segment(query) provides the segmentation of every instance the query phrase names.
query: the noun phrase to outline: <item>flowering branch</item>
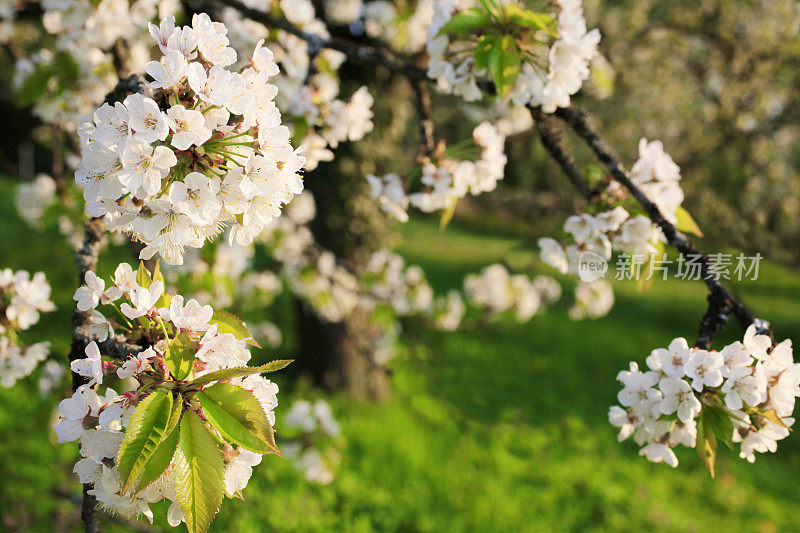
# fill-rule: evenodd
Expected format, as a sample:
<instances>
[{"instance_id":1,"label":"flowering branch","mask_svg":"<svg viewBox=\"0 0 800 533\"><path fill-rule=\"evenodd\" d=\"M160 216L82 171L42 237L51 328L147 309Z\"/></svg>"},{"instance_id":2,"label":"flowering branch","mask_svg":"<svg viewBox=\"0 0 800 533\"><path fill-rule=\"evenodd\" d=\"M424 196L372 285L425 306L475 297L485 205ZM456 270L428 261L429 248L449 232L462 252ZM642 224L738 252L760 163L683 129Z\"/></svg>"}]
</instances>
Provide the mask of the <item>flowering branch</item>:
<instances>
[{"instance_id":1,"label":"flowering branch","mask_svg":"<svg viewBox=\"0 0 800 533\"><path fill-rule=\"evenodd\" d=\"M701 320L701 334L698 342L709 342L732 313L743 328L747 328L754 320L754 316L714 275L708 257L700 252L690 238L680 231L666 219L659 209L630 178L622 163L611 148L595 129L586 111L569 107L560 107L554 113L564 121L584 140L607 167L613 178L628 189L642 206L648 216L663 232L669 243L685 256L700 256L701 277L709 290L709 299L714 301L709 313L718 315L716 320ZM249 7L238 0L215 0L219 3L237 10L244 16L260 23L286 31L308 42L310 49L329 48L340 51L350 58L385 67L408 78L412 82L418 95L427 78L425 70L402 60L386 50L364 45L337 37L327 39L305 32L287 20ZM568 178L583 196L590 201L596 197L597 191L590 188L577 168L574 159L562 146L558 134L539 107L528 105L535 118L540 137L545 147L564 171ZM490 80L480 80L477 84L482 91L491 94L496 92L494 85ZM423 124L423 138L427 139L427 125ZM714 310L726 311L720 314Z\"/></svg>"},{"instance_id":2,"label":"flowering branch","mask_svg":"<svg viewBox=\"0 0 800 533\"><path fill-rule=\"evenodd\" d=\"M410 64L387 50L367 45L363 45L350 40L337 37L325 38L304 31L284 18L274 16L266 12L249 7L239 0L214 0L220 4L235 9L248 18L269 27L281 29L306 41L309 46L309 53L313 54L323 48L328 48L342 52L349 58L358 60L365 63L381 65L412 80L423 80L427 78L425 69ZM208 7L201 7L201 11L208 11Z\"/></svg>"},{"instance_id":3,"label":"flowering branch","mask_svg":"<svg viewBox=\"0 0 800 533\"><path fill-rule=\"evenodd\" d=\"M670 222L666 219L659 209L630 178L622 163L611 148L595 129L587 111L571 108L559 108L555 114L563 120L588 144L600 161L604 163L614 179L631 192L653 222L661 228L669 244L677 249L685 256L698 256L701 269L701 276L713 297L728 306L742 327L746 329L754 320L754 316L717 278L707 256L700 251L687 235L681 232Z\"/></svg>"},{"instance_id":4,"label":"flowering branch","mask_svg":"<svg viewBox=\"0 0 800 533\"><path fill-rule=\"evenodd\" d=\"M100 249L103 243L105 232L102 218L92 218L84 227L84 239L82 247L76 253L76 262L78 266L78 286L82 285L87 272L95 272ZM74 328L73 340L69 354L69 362L85 357L85 349L89 341L87 331L89 324L89 313L80 311L76 309L73 313L71 318ZM79 386L87 382L84 378L73 372L73 389L77 390Z\"/></svg>"},{"instance_id":5,"label":"flowering branch","mask_svg":"<svg viewBox=\"0 0 800 533\"><path fill-rule=\"evenodd\" d=\"M94 218L87 222L84 228L84 239L82 247L76 253L76 262L78 266L78 281L79 287L83 282L87 272L96 270L99 254L105 235L104 226L102 218ZM88 339L84 332L88 327L90 314L76 309L71 316L74 329L73 339L68 357L70 365L75 361L84 357ZM83 488L83 499L81 511L81 517L84 522L86 533L97 533L99 529L99 518L97 510L97 498L88 492L92 489L92 484L84 483ZM87 379L73 372L72 376L73 390L77 391L80 386L88 382Z\"/></svg>"},{"instance_id":6,"label":"flowering branch","mask_svg":"<svg viewBox=\"0 0 800 533\"><path fill-rule=\"evenodd\" d=\"M696 255L701 257L702 277L709 289L708 299L709 307L701 320L696 346L708 350L716 335L725 325L731 314L735 314L744 329L753 322L754 317L711 273L707 256L701 254L687 236L680 232L666 219L655 204L650 201L630 179L622 164L605 142L592 127L588 115L585 111L566 108L557 112L593 149L600 160L608 166L614 178L626 187L640 202L650 218L662 228L670 243L685 255ZM574 157L564 149L559 133L548 116L536 108L531 108L542 144L563 170L568 179L588 201L596 199L598 191L590 187L577 167Z\"/></svg>"}]
</instances>

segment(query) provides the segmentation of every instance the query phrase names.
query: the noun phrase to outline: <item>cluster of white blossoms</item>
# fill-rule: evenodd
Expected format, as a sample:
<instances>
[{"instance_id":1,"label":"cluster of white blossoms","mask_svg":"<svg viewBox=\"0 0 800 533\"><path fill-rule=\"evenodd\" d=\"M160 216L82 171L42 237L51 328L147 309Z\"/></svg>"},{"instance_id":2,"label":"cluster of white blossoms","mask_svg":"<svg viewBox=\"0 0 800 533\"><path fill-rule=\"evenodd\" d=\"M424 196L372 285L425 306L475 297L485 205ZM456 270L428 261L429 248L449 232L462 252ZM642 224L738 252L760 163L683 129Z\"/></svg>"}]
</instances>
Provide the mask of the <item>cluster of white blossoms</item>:
<instances>
[{"instance_id":1,"label":"cluster of white blossoms","mask_svg":"<svg viewBox=\"0 0 800 533\"><path fill-rule=\"evenodd\" d=\"M525 57L518 76L510 94L511 101L516 105L528 104L541 107L544 112L551 113L559 107L569 107L570 96L578 92L590 73L589 64L596 55L600 37L599 30L587 31L581 0L556 0L552 6L557 13L557 26L554 36L545 31L533 32L539 45L534 52L535 58ZM470 2L455 0L437 0L434 4L434 12L427 34L428 76L436 81L440 91L457 95L468 101L478 101L483 94L478 84L480 80L487 78L487 70L478 68L475 56L477 49L474 40L455 39L440 30L458 13L469 6Z\"/></svg>"},{"instance_id":2,"label":"cluster of white blossoms","mask_svg":"<svg viewBox=\"0 0 800 533\"><path fill-rule=\"evenodd\" d=\"M382 209L401 222L408 221L407 208L411 205L424 212L431 212L451 207L459 199L464 197L468 194L477 195L494 190L499 182L504 176L504 169L507 159L504 151L505 135L501 134L491 122L482 122L473 131L473 139L481 151L477 161L451 159L445 152L444 144L440 143L435 153L422 164L421 191L406 193L407 185L399 175L391 173L381 177L366 175L371 191L371 197L379 201Z\"/></svg>"},{"instance_id":3,"label":"cluster of white blossoms","mask_svg":"<svg viewBox=\"0 0 800 533\"><path fill-rule=\"evenodd\" d=\"M437 298L434 304L433 315L435 326L439 329L445 331L454 331L458 329L462 322L466 313L466 306L463 297L459 291L455 290L451 290L444 298Z\"/></svg>"},{"instance_id":4,"label":"cluster of white blossoms","mask_svg":"<svg viewBox=\"0 0 800 533\"><path fill-rule=\"evenodd\" d=\"M49 207L55 204L56 200L56 183L49 175L43 174L39 174L31 182L24 182L19 185L15 199L15 207L22 218L30 225L38 228L42 227L45 213Z\"/></svg>"},{"instance_id":5,"label":"cluster of white blossoms","mask_svg":"<svg viewBox=\"0 0 800 533\"><path fill-rule=\"evenodd\" d=\"M461 97L467 101L478 101L483 95L476 82L487 76L486 70L478 70L473 54L464 54L464 50L468 50L472 47L458 40L452 44L447 34L440 34L440 30L449 22L460 6L459 0L435 0L433 14L427 33L426 50L429 56L427 73L429 78L436 80L438 89L443 93L454 94Z\"/></svg>"},{"instance_id":6,"label":"cluster of white blossoms","mask_svg":"<svg viewBox=\"0 0 800 533\"><path fill-rule=\"evenodd\" d=\"M606 261L611 259L613 251L627 252L638 262L643 262L657 251L656 245L661 239L660 230L644 215L630 216L627 210L619 206L611 210L594 215L585 213L568 217L563 226L564 232L570 235L573 242L565 246L554 239L547 237L539 238L538 244L542 261L555 268L561 273L577 274L582 253L587 251L596 254Z\"/></svg>"},{"instance_id":7,"label":"cluster of white blossoms","mask_svg":"<svg viewBox=\"0 0 800 533\"><path fill-rule=\"evenodd\" d=\"M206 248L204 253L195 249L187 250L183 265L166 269L164 275L167 282L173 286L180 286L183 293L203 304L208 304L218 308L230 308L235 306L238 313L249 316L270 305L283 288L281 279L273 272L256 270L253 261L254 247L233 246L221 241L213 249L211 254ZM263 346L276 349L282 342L282 333L275 324L267 320L256 322L248 322L248 328L257 342ZM289 205L296 205L296 200Z\"/></svg>"},{"instance_id":8,"label":"cluster of white blossoms","mask_svg":"<svg viewBox=\"0 0 800 533\"><path fill-rule=\"evenodd\" d=\"M224 8L221 12L222 19L230 31L231 42L239 49L252 48L255 42L263 38L282 69L271 81L279 90L275 101L287 124L293 128L294 142L303 149L306 170L313 170L321 161L331 161L334 156L331 149L346 141L357 141L373 129L372 114L373 99L365 86L359 88L346 100L339 98L340 86L338 70L347 57L341 52L326 48L312 53L304 39L281 30L275 30L244 17L235 8ZM324 38L330 38L325 22L317 18L315 8L310 0L283 0L272 3L255 0L244 0L244 4L253 9L268 12L277 4L287 20L302 31ZM340 12L337 8L335 12L325 11L329 18Z\"/></svg>"},{"instance_id":9,"label":"cluster of white blossoms","mask_svg":"<svg viewBox=\"0 0 800 533\"><path fill-rule=\"evenodd\" d=\"M113 89L122 73L118 73L114 61L114 46L119 42L125 42L125 67L133 72L139 71L152 56L146 38L147 23L157 17L164 17L177 11L180 5L174 0L41 0L40 5L42 10L41 29L45 37L39 41L19 40L17 50L27 50L32 42L42 42L39 48L17 58L14 83L18 91L39 91L30 84L44 73L57 72L58 78L42 87L45 92L34 101L34 112L47 123L59 125L69 130L89 118L99 102ZM28 32L34 28L28 25Z\"/></svg>"},{"instance_id":10,"label":"cluster of white blossoms","mask_svg":"<svg viewBox=\"0 0 800 533\"><path fill-rule=\"evenodd\" d=\"M137 272L124 263L117 267L110 285L90 271L86 275L85 284L74 293L78 309L90 313L89 335L101 342L110 337L143 347L139 353L123 361L104 360L97 342L90 342L85 351L85 358L72 361L71 370L89 381L59 405L61 418L56 429L59 444L79 440L81 458L73 468L81 482L94 484L92 492L106 510L127 517L143 514L152 522L153 515L149 505L165 498L173 502L166 517L174 527L184 520L187 504L180 497L188 491L176 487L176 471L181 453L177 453L158 475L135 489L136 473L131 470L125 446L126 432L137 418L136 410L155 394L177 394L174 409L183 408L180 432L186 419L210 421L202 426L215 433L214 450L224 468L224 494L234 498L247 485L253 467L261 462L262 454L277 450L271 440L278 389L276 384L260 375L265 367L246 367L252 356L247 346L252 340L246 326L232 315L215 311L211 306L166 293L163 279L157 271L153 277L142 266ZM270 434L257 440L229 435L225 422L218 420L216 408L223 406L227 394L242 408L251 409L250 417L262 418ZM100 389L114 383L130 391L120 395L110 388ZM168 430L163 428L162 442L166 442ZM122 474L120 461L129 468ZM209 398L220 405L208 404Z\"/></svg>"},{"instance_id":11,"label":"cluster of white blossoms","mask_svg":"<svg viewBox=\"0 0 800 533\"><path fill-rule=\"evenodd\" d=\"M614 251L629 254L631 263L641 264L649 260L663 248L664 236L660 229L644 214L633 216L623 207L619 206L596 214L583 213L567 217L562 230L569 235L569 241L563 244L552 238L544 237L538 240L541 260L563 274L578 275L585 252L590 252L605 261L611 260ZM665 153L661 142L640 139L639 156L631 170L631 178L650 200L655 203L666 219L674 223L683 200L683 192L679 185L680 170L669 155ZM610 285L601 278L585 283L581 283L576 291L576 304L570 312L572 318L597 317L605 315L613 305L613 292ZM613 181L608 187L609 196L617 195L619 186Z\"/></svg>"},{"instance_id":12,"label":"cluster of white blossoms","mask_svg":"<svg viewBox=\"0 0 800 533\"><path fill-rule=\"evenodd\" d=\"M11 387L20 379L30 374L48 355L50 346L48 341L25 346L17 333L28 329L39 321L41 313L53 311L55 307L50 298L51 289L42 271L31 276L25 269L15 272L10 269L0 270L0 387Z\"/></svg>"},{"instance_id":13,"label":"cluster of white blossoms","mask_svg":"<svg viewBox=\"0 0 800 533\"><path fill-rule=\"evenodd\" d=\"M569 310L569 315L572 320L580 320L588 318L593 319L601 318L609 313L614 304L615 299L613 289L610 283L604 279L598 279L588 282L580 282L575 289L574 301Z\"/></svg>"},{"instance_id":14,"label":"cluster of white blossoms","mask_svg":"<svg viewBox=\"0 0 800 533\"><path fill-rule=\"evenodd\" d=\"M552 278L545 276L538 276L532 280L527 276L521 274L511 275L507 269L502 264L493 264L483 269L480 274L468 274L464 280L464 288L467 299L473 306L484 309L491 315L498 315L508 312L512 313L517 322L527 322L547 304L555 302L560 298L561 292L560 285Z\"/></svg>"},{"instance_id":15,"label":"cluster of white blossoms","mask_svg":"<svg viewBox=\"0 0 800 533\"><path fill-rule=\"evenodd\" d=\"M53 224L75 250L83 245L83 200L71 190L59 191L55 180L47 174L38 174L34 180L22 183L18 186L15 198L15 206L18 214L28 225L38 230L42 230L49 225ZM58 209L51 209L58 205Z\"/></svg>"},{"instance_id":16,"label":"cluster of white blossoms","mask_svg":"<svg viewBox=\"0 0 800 533\"><path fill-rule=\"evenodd\" d=\"M676 468L678 460L673 450L679 444L689 447L705 446L705 441L717 437L740 445L740 457L752 463L756 453L775 452L778 441L787 436L794 421L792 417L796 397L800 395L800 364L794 363L791 341L787 339L773 347L770 337L758 333L755 324L747 329L742 342L737 341L726 346L720 352L689 347L683 338L674 339L667 349L655 349L646 360L648 370L640 371L636 363L631 361L629 370L620 372L617 379L624 385L617 398L622 407L612 406L609 412L609 422L620 429L618 440L622 441L632 436L635 442L642 447L639 453L654 462L664 462Z\"/></svg>"},{"instance_id":17,"label":"cluster of white blossoms","mask_svg":"<svg viewBox=\"0 0 800 533\"><path fill-rule=\"evenodd\" d=\"M684 195L679 183L681 178L680 169L669 154L665 153L662 142L658 140L649 142L643 137L639 143L639 157L632 167L630 173L632 180L659 209L667 220L673 223L677 220L676 212L683 202Z\"/></svg>"},{"instance_id":18,"label":"cluster of white blossoms","mask_svg":"<svg viewBox=\"0 0 800 533\"><path fill-rule=\"evenodd\" d=\"M226 27L203 14L193 16L191 26L175 27L173 17L164 18L159 26L151 25L150 32L164 55L161 60L148 63L144 69L153 79L148 86L155 91L153 98L136 93L113 105L105 104L95 113L94 122L80 126L82 158L75 180L83 188L89 216L105 216L107 229L125 232L146 244L139 256L147 260L157 252L170 264L181 264L185 247L201 247L205 241L219 236L225 224L230 224L229 243L248 245L303 187L299 172L305 160L289 143L290 130L281 124L281 115L273 101L278 89L268 81L279 71L271 51L258 43L248 65L238 73L225 68L236 61L237 53L229 45Z\"/></svg>"},{"instance_id":19,"label":"cluster of white blossoms","mask_svg":"<svg viewBox=\"0 0 800 533\"><path fill-rule=\"evenodd\" d=\"M388 250L380 250L371 254L364 271L358 276L368 289L369 293L378 301L387 303L397 315L402 316L429 311L432 305L434 295L432 289L425 279L424 271L418 266L414 265L406 266L405 261L401 256Z\"/></svg>"},{"instance_id":20,"label":"cluster of white blossoms","mask_svg":"<svg viewBox=\"0 0 800 533\"><path fill-rule=\"evenodd\" d=\"M541 107L544 112L551 113L560 107L570 107L570 97L579 91L583 83L590 75L589 65L598 53L598 45L601 37L597 28L587 32L581 0L555 0L560 9L558 13L557 38L547 52L542 54L542 60L546 61L546 70L534 62L526 61L523 65L515 86L511 93L511 100L518 105L529 104Z\"/></svg>"},{"instance_id":21,"label":"cluster of white blossoms","mask_svg":"<svg viewBox=\"0 0 800 533\"><path fill-rule=\"evenodd\" d=\"M342 448L341 429L334 417L329 404L322 399L312 403L306 400L297 400L283 418L283 427L293 437L288 440L282 440L282 447L285 454L304 475L307 481L318 484L329 484L334 480L336 466L340 459L340 449Z\"/></svg>"},{"instance_id":22,"label":"cluster of white blossoms","mask_svg":"<svg viewBox=\"0 0 800 533\"><path fill-rule=\"evenodd\" d=\"M368 36L376 39L380 39L388 45L396 48L400 51L409 54L420 52L426 46L427 38L427 33L433 16L435 0L418 0L414 6L407 6L402 10L392 2L385 0L375 0L364 4L364 29Z\"/></svg>"}]
</instances>

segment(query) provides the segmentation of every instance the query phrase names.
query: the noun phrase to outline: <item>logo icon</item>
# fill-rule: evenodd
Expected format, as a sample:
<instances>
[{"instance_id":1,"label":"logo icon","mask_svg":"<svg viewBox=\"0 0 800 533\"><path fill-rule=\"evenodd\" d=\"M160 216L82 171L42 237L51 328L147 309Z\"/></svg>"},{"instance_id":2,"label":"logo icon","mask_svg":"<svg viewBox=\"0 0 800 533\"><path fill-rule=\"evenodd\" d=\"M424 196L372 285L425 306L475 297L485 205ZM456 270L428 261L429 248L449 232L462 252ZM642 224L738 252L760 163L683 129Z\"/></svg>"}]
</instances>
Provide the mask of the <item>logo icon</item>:
<instances>
[{"instance_id":1,"label":"logo icon","mask_svg":"<svg viewBox=\"0 0 800 533\"><path fill-rule=\"evenodd\" d=\"M608 263L602 256L592 251L587 250L581 253L578 258L578 277L584 282L591 282L604 277L608 269Z\"/></svg>"}]
</instances>

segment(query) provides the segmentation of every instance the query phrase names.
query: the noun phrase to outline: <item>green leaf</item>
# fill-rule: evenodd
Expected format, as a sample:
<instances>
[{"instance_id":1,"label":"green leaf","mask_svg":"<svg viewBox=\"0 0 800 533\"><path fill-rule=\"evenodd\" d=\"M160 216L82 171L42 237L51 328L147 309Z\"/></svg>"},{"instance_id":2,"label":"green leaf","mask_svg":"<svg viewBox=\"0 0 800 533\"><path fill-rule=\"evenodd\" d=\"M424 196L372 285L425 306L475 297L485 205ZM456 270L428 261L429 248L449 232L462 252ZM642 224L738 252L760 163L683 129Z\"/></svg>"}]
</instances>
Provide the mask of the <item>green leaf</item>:
<instances>
[{"instance_id":1,"label":"green leaf","mask_svg":"<svg viewBox=\"0 0 800 533\"><path fill-rule=\"evenodd\" d=\"M253 393L241 387L226 383L218 383L198 393L197 397L209 421L220 433L226 440L244 447L254 452L263 454L269 451L280 454L274 441L273 431L263 407Z\"/></svg>"},{"instance_id":2,"label":"green leaf","mask_svg":"<svg viewBox=\"0 0 800 533\"><path fill-rule=\"evenodd\" d=\"M537 30L542 30L549 31L553 28L555 20L552 16L545 14L523 9L517 5L511 3L505 6L505 14L509 21L518 25L528 27Z\"/></svg>"},{"instance_id":3,"label":"green leaf","mask_svg":"<svg viewBox=\"0 0 800 533\"><path fill-rule=\"evenodd\" d=\"M198 347L198 343L190 339L188 333L182 332L170 340L165 356L165 362L172 376L177 380L184 380L190 373L194 364Z\"/></svg>"},{"instance_id":4,"label":"green leaf","mask_svg":"<svg viewBox=\"0 0 800 533\"><path fill-rule=\"evenodd\" d=\"M215 309L210 324L217 324L218 329L218 333L231 333L238 339L246 339L248 343L259 348L261 347L256 343L243 320L229 312L219 309Z\"/></svg>"},{"instance_id":5,"label":"green leaf","mask_svg":"<svg viewBox=\"0 0 800 533\"><path fill-rule=\"evenodd\" d=\"M179 436L179 430L176 426L171 431L167 432L162 440L155 449L150 458L142 469L139 478L136 483L137 495L160 477L169 465L175 453L177 447Z\"/></svg>"},{"instance_id":6,"label":"green leaf","mask_svg":"<svg viewBox=\"0 0 800 533\"><path fill-rule=\"evenodd\" d=\"M519 74L521 65L521 58L515 39L510 35L503 35L499 42L499 46L492 47L487 56L488 69L491 77L496 87L498 93L501 97L505 98L513 87Z\"/></svg>"},{"instance_id":7,"label":"green leaf","mask_svg":"<svg viewBox=\"0 0 800 533\"><path fill-rule=\"evenodd\" d=\"M451 221L455 213L455 210L458 202L458 198L453 198L447 208L443 212L441 216L440 223L440 231L443 232L447 227Z\"/></svg>"},{"instance_id":8,"label":"green leaf","mask_svg":"<svg viewBox=\"0 0 800 533\"><path fill-rule=\"evenodd\" d=\"M150 458L166 432L172 412L172 394L167 391L157 390L146 397L139 403L132 414L119 449L117 462L119 477L123 493L135 481L141 470Z\"/></svg>"},{"instance_id":9,"label":"green leaf","mask_svg":"<svg viewBox=\"0 0 800 533\"><path fill-rule=\"evenodd\" d=\"M780 418L774 409L767 409L756 407L745 407L744 412L752 416L759 417L791 431L790 427L786 425L784 421Z\"/></svg>"},{"instance_id":10,"label":"green leaf","mask_svg":"<svg viewBox=\"0 0 800 533\"><path fill-rule=\"evenodd\" d=\"M210 372L190 382L190 385L195 386L202 385L216 381L220 381L255 374L273 372L284 368L294 361L292 360L276 360L269 363L255 367L246 367L248 366L228 368Z\"/></svg>"},{"instance_id":11,"label":"green leaf","mask_svg":"<svg viewBox=\"0 0 800 533\"><path fill-rule=\"evenodd\" d=\"M697 430L696 447L698 455L702 463L708 471L711 477L715 478L715 463L717 444L717 440L708 417L706 410L702 410L698 421Z\"/></svg>"},{"instance_id":12,"label":"green leaf","mask_svg":"<svg viewBox=\"0 0 800 533\"><path fill-rule=\"evenodd\" d=\"M489 55L493 49L499 47L501 36L495 33L490 33L480 37L475 52L476 67L479 69L488 69L489 59Z\"/></svg>"},{"instance_id":13,"label":"green leaf","mask_svg":"<svg viewBox=\"0 0 800 533\"><path fill-rule=\"evenodd\" d=\"M758 414L762 417L771 422L790 431L791 429L778 415L774 409L761 409Z\"/></svg>"},{"instance_id":14,"label":"green leaf","mask_svg":"<svg viewBox=\"0 0 800 533\"><path fill-rule=\"evenodd\" d=\"M733 450L732 438L734 427L730 412L718 396L713 398L703 400L703 412L705 417L706 425L715 435L718 441L722 441L727 447Z\"/></svg>"},{"instance_id":15,"label":"green leaf","mask_svg":"<svg viewBox=\"0 0 800 533\"><path fill-rule=\"evenodd\" d=\"M161 281L164 287L164 291L156 303L157 308L165 307L169 307L171 300L172 296L166 292L166 283L164 279L163 274L160 267L160 261L157 260L154 268L151 282ZM147 272L145 269L145 275ZM138 272L137 277L138 279Z\"/></svg>"},{"instance_id":16,"label":"green leaf","mask_svg":"<svg viewBox=\"0 0 800 533\"><path fill-rule=\"evenodd\" d=\"M224 483L224 465L221 452L215 440L196 412L188 410L181 418L178 443L173 460L173 469L176 497L183 512L189 533L205 532L208 528L219 508L225 494Z\"/></svg>"},{"instance_id":17,"label":"green leaf","mask_svg":"<svg viewBox=\"0 0 800 533\"><path fill-rule=\"evenodd\" d=\"M491 24L491 17L487 12L477 8L471 8L454 16L439 30L439 34L448 34L461 35L473 33Z\"/></svg>"},{"instance_id":18,"label":"green leaf","mask_svg":"<svg viewBox=\"0 0 800 533\"><path fill-rule=\"evenodd\" d=\"M309 131L309 125L304 116L299 116L293 119L293 135L292 139L294 144L300 144L307 135Z\"/></svg>"},{"instance_id":19,"label":"green leaf","mask_svg":"<svg viewBox=\"0 0 800 533\"><path fill-rule=\"evenodd\" d=\"M155 265L153 272L152 279L153 282L157 281L161 281L162 283L166 283L165 282L160 266L160 261L156 260Z\"/></svg>"},{"instance_id":20,"label":"green leaf","mask_svg":"<svg viewBox=\"0 0 800 533\"><path fill-rule=\"evenodd\" d=\"M143 261L141 261L137 272L137 284L144 288L149 288L153 280L145 266Z\"/></svg>"},{"instance_id":21,"label":"green leaf","mask_svg":"<svg viewBox=\"0 0 800 533\"><path fill-rule=\"evenodd\" d=\"M686 233L690 233L702 238L704 235L698 225L688 211L679 205L675 213L677 220L675 225L678 230Z\"/></svg>"}]
</instances>

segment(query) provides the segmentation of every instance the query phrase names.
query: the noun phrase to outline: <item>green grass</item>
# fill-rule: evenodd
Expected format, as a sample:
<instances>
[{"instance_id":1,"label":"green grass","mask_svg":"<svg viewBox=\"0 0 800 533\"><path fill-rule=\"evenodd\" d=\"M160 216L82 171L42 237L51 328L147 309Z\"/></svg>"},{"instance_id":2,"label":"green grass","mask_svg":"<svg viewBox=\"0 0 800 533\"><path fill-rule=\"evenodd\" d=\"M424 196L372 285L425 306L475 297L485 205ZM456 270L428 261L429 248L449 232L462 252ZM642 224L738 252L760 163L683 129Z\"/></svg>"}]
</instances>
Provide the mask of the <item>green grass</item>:
<instances>
[{"instance_id":1,"label":"green grass","mask_svg":"<svg viewBox=\"0 0 800 533\"><path fill-rule=\"evenodd\" d=\"M619 388L613 377L630 360L643 361L649 351L678 335L693 339L705 306L702 284L675 280L655 284L645 295L630 283L616 284L617 304L608 318L577 323L566 319L566 302L523 325L497 324L481 329L448 334L424 330L411 331L413 342L392 364L394 392L383 404L355 402L339 394L329 397L348 442L338 477L330 487L310 486L286 461L266 456L244 494L247 501L227 501L211 530L246 532L275 531L711 531L796 531L800 488L800 440L794 435L779 444L779 452L749 465L725 449L720 452L717 482L709 479L691 449L680 449L678 469L647 463L632 444L619 445L605 415ZM48 428L54 401L38 397L32 377L12 389L0 389L0 529L15 531L79 530L80 522L72 498L78 496L78 483L70 472L76 445L56 446ZM412 222L404 227L402 249L410 262L422 265L438 292L460 285L463 275L500 260L529 273L549 273L530 250L530 244L520 238L492 236L454 226L443 234L429 222ZM51 232L40 234L24 227L11 210L8 185L0 182L0 265L46 271L59 311L44 319L30 339L51 338L55 357L64 357L69 341L69 322L75 270L70 250ZM800 274L767 264L758 282L742 282L735 287L761 316L772 320L778 336L796 338L800 313ZM278 422L294 398L321 394L280 374ZM100 266L107 272L128 253L117 249ZM110 523L109 530L129 531L124 524ZM731 327L722 338L729 339L740 334ZM167 528L163 519L156 522L158 528Z\"/></svg>"}]
</instances>

